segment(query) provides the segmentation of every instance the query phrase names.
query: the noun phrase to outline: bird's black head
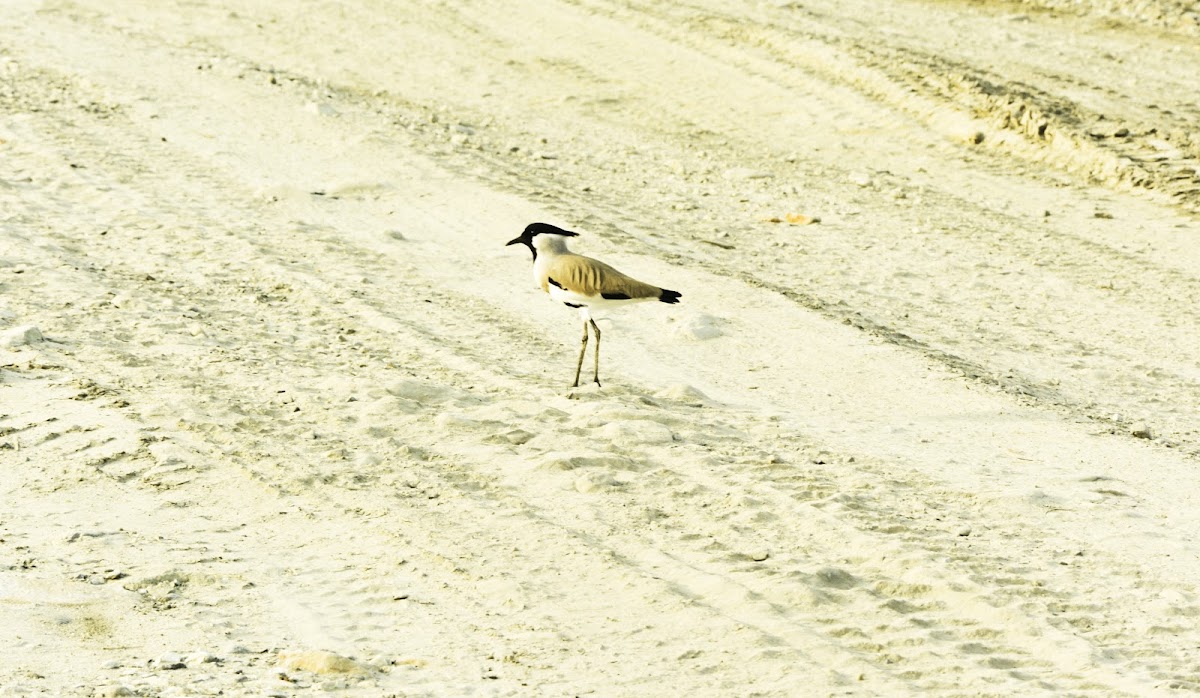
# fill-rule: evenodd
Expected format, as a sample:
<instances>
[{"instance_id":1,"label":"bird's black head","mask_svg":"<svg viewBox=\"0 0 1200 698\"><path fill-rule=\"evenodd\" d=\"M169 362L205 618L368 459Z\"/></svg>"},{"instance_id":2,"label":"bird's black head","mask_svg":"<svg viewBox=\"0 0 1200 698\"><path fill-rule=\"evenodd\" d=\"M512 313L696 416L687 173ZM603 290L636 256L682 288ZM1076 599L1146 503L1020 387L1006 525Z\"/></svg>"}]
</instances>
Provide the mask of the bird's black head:
<instances>
[{"instance_id":1,"label":"bird's black head","mask_svg":"<svg viewBox=\"0 0 1200 698\"><path fill-rule=\"evenodd\" d=\"M534 238L539 235L557 235L565 237L573 237L579 234L559 228L547 223L536 222L528 225L520 236L509 241L506 246L520 243L528 246L532 253L535 260L537 256L537 250L534 243Z\"/></svg>"}]
</instances>

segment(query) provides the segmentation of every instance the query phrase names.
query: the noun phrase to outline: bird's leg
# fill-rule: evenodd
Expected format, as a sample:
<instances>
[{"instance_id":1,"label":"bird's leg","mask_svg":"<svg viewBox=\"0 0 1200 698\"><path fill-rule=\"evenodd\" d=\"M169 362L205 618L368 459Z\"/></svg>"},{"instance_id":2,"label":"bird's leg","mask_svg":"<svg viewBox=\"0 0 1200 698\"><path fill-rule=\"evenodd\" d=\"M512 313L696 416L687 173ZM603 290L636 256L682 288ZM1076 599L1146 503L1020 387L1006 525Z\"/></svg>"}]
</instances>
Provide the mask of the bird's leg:
<instances>
[{"instance_id":1,"label":"bird's leg","mask_svg":"<svg viewBox=\"0 0 1200 698\"><path fill-rule=\"evenodd\" d=\"M594 381L598 387L601 385L598 376L599 365L600 343L601 334L599 329L594 320L589 318L590 323L595 335L595 354L594 377ZM585 335L587 328L585 324Z\"/></svg>"},{"instance_id":2,"label":"bird's leg","mask_svg":"<svg viewBox=\"0 0 1200 698\"><path fill-rule=\"evenodd\" d=\"M577 365L577 369L574 383L572 387L578 387L582 364L586 351L588 339L588 321L585 320L583 324L583 332L581 349Z\"/></svg>"}]
</instances>

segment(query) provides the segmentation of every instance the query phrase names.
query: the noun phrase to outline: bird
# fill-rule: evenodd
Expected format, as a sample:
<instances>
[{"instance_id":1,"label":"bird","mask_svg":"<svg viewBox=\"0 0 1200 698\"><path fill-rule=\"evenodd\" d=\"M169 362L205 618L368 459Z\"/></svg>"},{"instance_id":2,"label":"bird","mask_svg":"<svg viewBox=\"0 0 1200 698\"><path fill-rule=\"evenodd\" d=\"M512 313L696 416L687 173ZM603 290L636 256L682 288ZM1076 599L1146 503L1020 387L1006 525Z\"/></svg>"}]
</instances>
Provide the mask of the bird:
<instances>
[{"instance_id":1,"label":"bird","mask_svg":"<svg viewBox=\"0 0 1200 698\"><path fill-rule=\"evenodd\" d=\"M599 370L600 330L592 316L592 310L603 310L646 301L658 301L669 304L678 304L682 294L637 280L598 260L573 253L567 247L566 240L579 234L547 223L536 222L528 225L521 235L509 241L505 245L525 244L533 254L533 274L536 285L549 295L552 300L578 310L583 322L583 335L573 388L578 387L589 336L589 324L595 337L594 383L600 388Z\"/></svg>"}]
</instances>

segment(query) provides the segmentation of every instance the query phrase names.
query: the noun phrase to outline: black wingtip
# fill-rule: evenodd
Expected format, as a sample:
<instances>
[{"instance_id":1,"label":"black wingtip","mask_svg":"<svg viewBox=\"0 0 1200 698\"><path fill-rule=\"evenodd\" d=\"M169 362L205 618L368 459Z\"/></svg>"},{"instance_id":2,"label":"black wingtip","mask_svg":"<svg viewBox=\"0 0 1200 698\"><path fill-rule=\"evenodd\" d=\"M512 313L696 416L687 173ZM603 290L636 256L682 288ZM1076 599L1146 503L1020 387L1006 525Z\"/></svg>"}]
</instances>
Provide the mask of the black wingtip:
<instances>
[{"instance_id":1,"label":"black wingtip","mask_svg":"<svg viewBox=\"0 0 1200 698\"><path fill-rule=\"evenodd\" d=\"M682 294L676 291L663 289L659 297L659 301L670 304L678 304Z\"/></svg>"}]
</instances>

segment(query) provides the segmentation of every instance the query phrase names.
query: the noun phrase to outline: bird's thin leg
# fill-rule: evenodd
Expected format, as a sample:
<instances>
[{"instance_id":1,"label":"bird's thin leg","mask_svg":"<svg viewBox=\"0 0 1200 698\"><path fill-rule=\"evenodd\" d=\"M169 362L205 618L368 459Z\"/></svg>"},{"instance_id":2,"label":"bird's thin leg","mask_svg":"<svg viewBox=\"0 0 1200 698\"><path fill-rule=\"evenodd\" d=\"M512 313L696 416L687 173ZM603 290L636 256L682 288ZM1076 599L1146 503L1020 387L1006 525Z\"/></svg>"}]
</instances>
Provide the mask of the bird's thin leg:
<instances>
[{"instance_id":1,"label":"bird's thin leg","mask_svg":"<svg viewBox=\"0 0 1200 698\"><path fill-rule=\"evenodd\" d=\"M589 318L590 323L595 335L595 355L594 376L594 380L598 387L601 385L598 376L600 352L600 342L601 334L599 329L594 320ZM585 324L585 335L587 328Z\"/></svg>"},{"instance_id":2,"label":"bird's thin leg","mask_svg":"<svg viewBox=\"0 0 1200 698\"><path fill-rule=\"evenodd\" d=\"M583 333L580 353L577 365L577 369L574 383L572 387L578 387L582 364L586 351L588 339L588 321L585 320L583 324Z\"/></svg>"}]
</instances>

